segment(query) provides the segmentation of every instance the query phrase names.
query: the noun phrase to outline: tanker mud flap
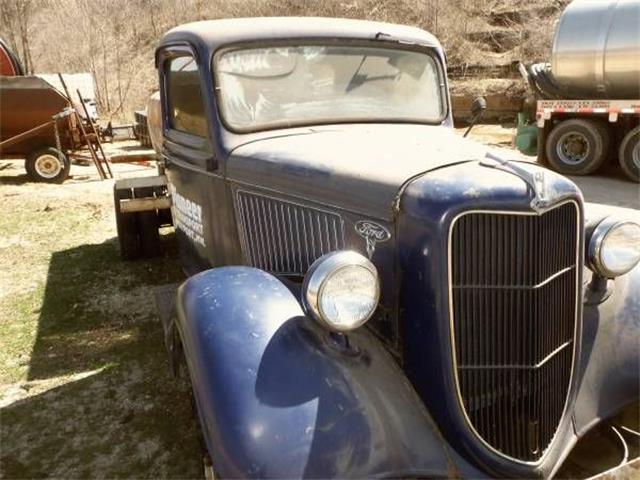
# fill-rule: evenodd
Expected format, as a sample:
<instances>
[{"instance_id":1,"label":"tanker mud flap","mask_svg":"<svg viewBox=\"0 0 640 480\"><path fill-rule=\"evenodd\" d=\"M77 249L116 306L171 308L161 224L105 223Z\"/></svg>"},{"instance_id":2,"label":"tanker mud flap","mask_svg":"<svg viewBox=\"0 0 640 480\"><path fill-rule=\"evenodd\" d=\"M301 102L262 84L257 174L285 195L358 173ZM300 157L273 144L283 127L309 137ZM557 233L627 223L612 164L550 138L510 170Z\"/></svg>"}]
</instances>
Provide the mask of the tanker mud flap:
<instances>
[{"instance_id":1,"label":"tanker mud flap","mask_svg":"<svg viewBox=\"0 0 640 480\"><path fill-rule=\"evenodd\" d=\"M201 426L216 473L222 477L273 478L350 478L416 476L433 478L459 476L459 471L481 477L447 447L437 428L404 374L378 340L364 327L350 333L348 348L316 323L305 316L292 290L268 273L248 267L224 267L203 272L187 280L178 291L176 324L189 372Z\"/></svg>"}]
</instances>

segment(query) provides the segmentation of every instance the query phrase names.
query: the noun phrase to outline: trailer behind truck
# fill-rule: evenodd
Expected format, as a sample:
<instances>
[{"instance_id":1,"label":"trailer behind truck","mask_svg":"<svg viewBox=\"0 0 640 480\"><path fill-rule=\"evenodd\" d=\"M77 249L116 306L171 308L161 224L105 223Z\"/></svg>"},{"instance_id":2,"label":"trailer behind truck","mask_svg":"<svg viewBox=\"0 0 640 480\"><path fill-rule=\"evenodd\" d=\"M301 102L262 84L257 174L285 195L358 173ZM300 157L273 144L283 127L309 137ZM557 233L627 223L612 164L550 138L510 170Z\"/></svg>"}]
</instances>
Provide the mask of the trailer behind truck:
<instances>
[{"instance_id":1,"label":"trailer behind truck","mask_svg":"<svg viewBox=\"0 0 640 480\"><path fill-rule=\"evenodd\" d=\"M566 9L559 20L552 49L550 63L521 67L521 72L528 81L537 99L535 118L538 128L538 157L540 162L564 174L586 175L596 171L610 160L617 157L620 167L627 177L635 181L640 181L640 0L575 0Z\"/></svg>"}]
</instances>

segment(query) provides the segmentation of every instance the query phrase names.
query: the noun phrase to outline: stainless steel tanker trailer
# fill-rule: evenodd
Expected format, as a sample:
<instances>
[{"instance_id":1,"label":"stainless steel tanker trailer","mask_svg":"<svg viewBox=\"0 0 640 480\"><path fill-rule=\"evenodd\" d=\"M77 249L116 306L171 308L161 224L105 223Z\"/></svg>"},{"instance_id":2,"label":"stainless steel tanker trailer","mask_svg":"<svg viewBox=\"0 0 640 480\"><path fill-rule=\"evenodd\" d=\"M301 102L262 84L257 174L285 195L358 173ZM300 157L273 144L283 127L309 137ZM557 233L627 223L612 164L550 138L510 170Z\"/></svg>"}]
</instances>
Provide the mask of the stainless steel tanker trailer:
<instances>
[{"instance_id":1,"label":"stainless steel tanker trailer","mask_svg":"<svg viewBox=\"0 0 640 480\"><path fill-rule=\"evenodd\" d=\"M538 128L538 157L540 162L565 174L584 175L592 173L616 156L623 171L632 181L640 180L640 0L574 0L564 11L557 26L550 63L519 67L537 97L535 118Z\"/></svg>"}]
</instances>

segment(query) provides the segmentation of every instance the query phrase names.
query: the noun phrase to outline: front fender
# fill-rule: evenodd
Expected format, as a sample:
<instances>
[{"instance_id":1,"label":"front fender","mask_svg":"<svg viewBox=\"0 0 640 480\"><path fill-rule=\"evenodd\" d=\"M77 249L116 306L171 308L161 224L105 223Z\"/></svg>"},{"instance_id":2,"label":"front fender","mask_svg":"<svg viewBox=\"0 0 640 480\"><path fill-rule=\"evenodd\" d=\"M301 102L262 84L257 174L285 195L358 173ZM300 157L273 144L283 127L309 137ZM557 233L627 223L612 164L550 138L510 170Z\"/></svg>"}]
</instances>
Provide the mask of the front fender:
<instances>
[{"instance_id":1,"label":"front fender","mask_svg":"<svg viewBox=\"0 0 640 480\"><path fill-rule=\"evenodd\" d=\"M352 351L339 347L327 332L305 316L296 298L282 282L270 274L249 267L225 267L204 272L189 279L179 288L177 327L181 337L206 442L216 470L223 477L298 478L364 477L394 475L415 475L437 477L457 475L451 457L466 475L473 475L455 454L450 455L437 429L403 372L368 330L361 329L349 335Z\"/></svg>"},{"instance_id":2,"label":"front fender","mask_svg":"<svg viewBox=\"0 0 640 480\"><path fill-rule=\"evenodd\" d=\"M582 435L600 420L608 418L627 405L639 399L640 391L640 264L629 273L609 282L611 295L600 303L593 301L583 307L583 334L580 365L581 383L576 402L574 418L578 435ZM594 295L587 294L587 300Z\"/></svg>"}]
</instances>

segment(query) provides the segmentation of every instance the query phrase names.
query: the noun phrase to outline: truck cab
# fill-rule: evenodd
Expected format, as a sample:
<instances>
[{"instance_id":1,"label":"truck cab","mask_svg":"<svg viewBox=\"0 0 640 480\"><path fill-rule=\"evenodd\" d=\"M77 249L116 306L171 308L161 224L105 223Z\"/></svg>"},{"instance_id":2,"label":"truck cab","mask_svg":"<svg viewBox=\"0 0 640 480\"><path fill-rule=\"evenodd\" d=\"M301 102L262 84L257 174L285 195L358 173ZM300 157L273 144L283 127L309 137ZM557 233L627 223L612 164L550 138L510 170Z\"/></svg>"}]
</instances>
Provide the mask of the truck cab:
<instances>
[{"instance_id":1,"label":"truck cab","mask_svg":"<svg viewBox=\"0 0 640 480\"><path fill-rule=\"evenodd\" d=\"M175 313L164 324L171 360L186 365L212 471L222 477L292 478L297 477L552 477L580 437L594 425L638 399L639 225L606 217L586 221L582 194L571 181L534 163L506 159L454 133L443 49L435 37L417 28L353 20L318 18L262 18L196 22L175 28L163 37L155 55L160 84L164 180L187 279L176 292ZM146 225L157 213L144 211Z\"/></svg>"}]
</instances>

